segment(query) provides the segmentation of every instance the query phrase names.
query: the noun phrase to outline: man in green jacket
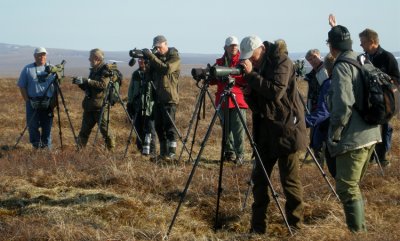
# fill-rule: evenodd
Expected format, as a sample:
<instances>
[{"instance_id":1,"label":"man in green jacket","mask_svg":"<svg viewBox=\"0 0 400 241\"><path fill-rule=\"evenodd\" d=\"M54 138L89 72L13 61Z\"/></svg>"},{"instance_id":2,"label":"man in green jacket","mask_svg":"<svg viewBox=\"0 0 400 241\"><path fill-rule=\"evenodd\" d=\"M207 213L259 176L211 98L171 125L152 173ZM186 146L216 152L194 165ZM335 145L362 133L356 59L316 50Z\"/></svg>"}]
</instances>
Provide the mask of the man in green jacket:
<instances>
[{"instance_id":1,"label":"man in green jacket","mask_svg":"<svg viewBox=\"0 0 400 241\"><path fill-rule=\"evenodd\" d=\"M158 35L153 40L153 46L156 51L155 55L150 49L143 49L144 56L149 62L149 67L148 76L149 80L153 82L155 87L156 93L155 100L156 98L155 117L155 126L160 144L160 155L161 159L172 160L175 158L177 144L176 139L176 133L173 123L175 120L176 107L179 103L178 82L180 74L180 58L177 49L168 46L166 38L162 35Z\"/></svg>"},{"instance_id":2,"label":"man in green jacket","mask_svg":"<svg viewBox=\"0 0 400 241\"><path fill-rule=\"evenodd\" d=\"M138 64L139 68L133 72L130 84L128 90L128 98L127 109L129 114L133 120L136 129L142 141L141 143L137 138L136 143L137 147L141 152L145 156L149 155L154 158L156 154L156 149L154 119L154 91L150 83L146 79L147 64L145 59L139 59Z\"/></svg>"},{"instance_id":3,"label":"man in green jacket","mask_svg":"<svg viewBox=\"0 0 400 241\"><path fill-rule=\"evenodd\" d=\"M328 147L332 156L336 157L336 165L337 169L336 178L336 191L340 198L343 205L348 228L353 232L366 231L364 212L364 201L359 187L359 183L363 176L367 168L368 162L373 151L375 144L381 140L379 126L377 125L370 125L365 122L355 108L355 105L362 109L363 89L362 80L359 70L354 66L346 62L338 61L344 57L357 60L357 54L352 51L352 42L349 31L345 26L337 25L332 27L328 34L328 42L331 54L336 58L336 63L333 68L331 86L328 95L328 107L330 111L330 122L328 134Z\"/></svg>"},{"instance_id":4,"label":"man in green jacket","mask_svg":"<svg viewBox=\"0 0 400 241\"><path fill-rule=\"evenodd\" d=\"M108 76L108 70L104 60L104 54L102 50L98 49L91 49L89 59L91 67L89 77L89 78L78 77L73 79L73 83L78 85L81 89L85 91L85 96L82 103L82 106L84 110L81 128L78 139L79 145L83 147L86 146L90 134L92 129L99 120L103 102L110 79ZM115 146L115 142L109 126L107 130L107 115L108 111L105 107L103 113L99 126L101 134L105 140L107 149L112 150Z\"/></svg>"}]
</instances>

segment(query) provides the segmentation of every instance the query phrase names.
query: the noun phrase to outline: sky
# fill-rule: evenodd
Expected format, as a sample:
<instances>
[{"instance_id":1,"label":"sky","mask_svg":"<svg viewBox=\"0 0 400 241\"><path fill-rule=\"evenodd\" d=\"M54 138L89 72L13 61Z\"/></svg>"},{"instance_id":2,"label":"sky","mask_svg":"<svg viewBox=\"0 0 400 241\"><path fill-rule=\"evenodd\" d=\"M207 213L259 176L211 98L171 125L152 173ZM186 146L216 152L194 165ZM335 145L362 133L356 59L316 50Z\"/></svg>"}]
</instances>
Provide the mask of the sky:
<instances>
[{"instance_id":1,"label":"sky","mask_svg":"<svg viewBox=\"0 0 400 241\"><path fill-rule=\"evenodd\" d=\"M277 39L285 39L289 52L305 52L310 49L317 48L322 52L329 52L326 44L327 34L330 28L328 24L328 16L331 12L336 16L338 23L347 27L353 40L353 50L361 52L358 35L364 28L371 28L378 32L382 47L389 51L400 51L400 0L394 0L278 0L274 1L266 0L202 0L139 0L42 0L38 1L24 0L2 0L0 4L0 43L80 50L89 50L95 48L100 48L106 51L127 51L134 48L151 48L153 38L160 33L167 38L169 46L177 48L181 53L214 54L222 53L225 39L232 35L241 39L250 35L257 35L263 40L273 41Z\"/></svg>"}]
</instances>

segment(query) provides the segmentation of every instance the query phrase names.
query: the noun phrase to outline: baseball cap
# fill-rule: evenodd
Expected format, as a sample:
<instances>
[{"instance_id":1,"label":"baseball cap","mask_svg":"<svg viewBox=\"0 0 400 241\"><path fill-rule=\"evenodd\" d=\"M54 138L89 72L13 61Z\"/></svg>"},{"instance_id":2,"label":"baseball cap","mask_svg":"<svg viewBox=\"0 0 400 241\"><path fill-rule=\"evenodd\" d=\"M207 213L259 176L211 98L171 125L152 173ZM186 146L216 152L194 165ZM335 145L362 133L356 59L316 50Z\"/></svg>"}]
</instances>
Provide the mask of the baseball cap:
<instances>
[{"instance_id":1,"label":"baseball cap","mask_svg":"<svg viewBox=\"0 0 400 241\"><path fill-rule=\"evenodd\" d=\"M233 36L228 37L225 41L225 45L226 47L232 45L239 45L239 43L237 37Z\"/></svg>"},{"instance_id":2,"label":"baseball cap","mask_svg":"<svg viewBox=\"0 0 400 241\"><path fill-rule=\"evenodd\" d=\"M39 48L35 48L34 53L34 54L45 53L47 54L47 52L45 48L43 47L37 47Z\"/></svg>"},{"instance_id":3,"label":"baseball cap","mask_svg":"<svg viewBox=\"0 0 400 241\"><path fill-rule=\"evenodd\" d=\"M253 54L254 50L263 45L263 43L259 37L257 36L249 36L242 39L242 40L240 44L240 50L241 54L240 58L242 59L246 59L250 58Z\"/></svg>"},{"instance_id":4,"label":"baseball cap","mask_svg":"<svg viewBox=\"0 0 400 241\"><path fill-rule=\"evenodd\" d=\"M167 41L167 40L163 35L159 35L155 37L154 36L153 43L153 47L157 47L162 43Z\"/></svg>"},{"instance_id":5,"label":"baseball cap","mask_svg":"<svg viewBox=\"0 0 400 241\"><path fill-rule=\"evenodd\" d=\"M342 51L351 50L352 48L352 41L350 35L350 33L346 27L339 25L333 27L332 28L328 33L328 38L327 42L334 48Z\"/></svg>"}]
</instances>

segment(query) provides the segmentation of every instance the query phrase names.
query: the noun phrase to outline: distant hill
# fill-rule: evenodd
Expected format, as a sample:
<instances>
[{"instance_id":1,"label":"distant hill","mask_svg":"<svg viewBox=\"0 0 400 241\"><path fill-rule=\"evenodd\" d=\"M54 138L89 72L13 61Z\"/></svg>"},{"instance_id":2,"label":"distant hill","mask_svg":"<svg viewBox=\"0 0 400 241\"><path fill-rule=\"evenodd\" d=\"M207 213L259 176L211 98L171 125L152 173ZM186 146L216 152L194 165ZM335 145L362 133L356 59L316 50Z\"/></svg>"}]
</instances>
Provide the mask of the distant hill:
<instances>
[{"instance_id":1,"label":"distant hill","mask_svg":"<svg viewBox=\"0 0 400 241\"><path fill-rule=\"evenodd\" d=\"M33 52L35 47L0 43L0 77L14 77L18 76L23 67L27 64L33 62ZM80 75L88 75L89 62L88 57L89 51L84 51L50 48L46 48L48 52L48 61L53 64L59 64L63 59L66 60L65 71L65 75L69 76ZM218 58L219 54L202 54L180 53L182 61L182 75L190 75L191 69L194 67L205 67L209 63L214 63L216 58ZM127 50L126 52L118 51L111 52L105 51L106 60L110 62L117 62L118 66L125 77L130 76L133 71L137 68L137 66L131 67L128 64L130 57Z\"/></svg>"},{"instance_id":2,"label":"distant hill","mask_svg":"<svg viewBox=\"0 0 400 241\"><path fill-rule=\"evenodd\" d=\"M35 47L11 44L0 43L0 77L17 77L24 66L29 63L33 62L33 51ZM48 61L53 64L58 64L64 59L66 61L65 75L70 76L88 75L89 64L88 57L89 50L85 51L53 48L47 48L48 53L49 51ZM220 57L223 53L213 54L180 53L182 64L182 75L190 77L192 68L204 68L208 63L213 64L216 58ZM124 51L105 51L106 60L111 62L116 61L119 67L119 68L126 78L130 78L131 73L137 68L137 66L129 67L128 63L130 59L128 52L129 50ZM300 59L304 59L305 53L291 53L290 56L292 60ZM395 56L400 56L400 52L394 52ZM306 64L306 69L310 68L307 62ZM399 57L396 58L399 62Z\"/></svg>"}]
</instances>

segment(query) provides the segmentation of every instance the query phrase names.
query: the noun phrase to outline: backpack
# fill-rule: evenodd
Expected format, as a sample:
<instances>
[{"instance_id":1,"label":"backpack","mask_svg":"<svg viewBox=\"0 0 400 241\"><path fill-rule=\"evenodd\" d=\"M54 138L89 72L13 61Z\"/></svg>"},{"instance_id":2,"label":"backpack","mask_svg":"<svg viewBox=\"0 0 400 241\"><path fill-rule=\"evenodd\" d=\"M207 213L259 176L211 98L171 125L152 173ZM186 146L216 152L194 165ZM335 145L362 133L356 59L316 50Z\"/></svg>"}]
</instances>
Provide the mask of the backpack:
<instances>
[{"instance_id":1,"label":"backpack","mask_svg":"<svg viewBox=\"0 0 400 241\"><path fill-rule=\"evenodd\" d=\"M363 87L364 96L361 108L355 104L355 108L360 114L366 123L373 125L380 125L388 122L395 114L397 109L396 96L397 87L391 82L391 77L374 66L364 55L360 55L356 60L344 57L337 59L335 63L341 62L345 62L353 65L359 69L361 75Z\"/></svg>"},{"instance_id":2,"label":"backpack","mask_svg":"<svg viewBox=\"0 0 400 241\"><path fill-rule=\"evenodd\" d=\"M112 63L114 64L106 64L106 68L108 72L108 77L111 77L111 80L114 84L114 89L112 94L111 92L110 103L112 106L116 103L120 102L121 100L120 93L120 89L122 85L123 76L121 72L118 69L116 63Z\"/></svg>"}]
</instances>

